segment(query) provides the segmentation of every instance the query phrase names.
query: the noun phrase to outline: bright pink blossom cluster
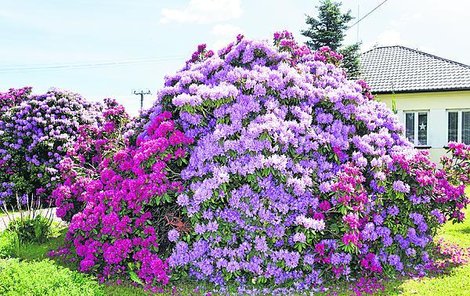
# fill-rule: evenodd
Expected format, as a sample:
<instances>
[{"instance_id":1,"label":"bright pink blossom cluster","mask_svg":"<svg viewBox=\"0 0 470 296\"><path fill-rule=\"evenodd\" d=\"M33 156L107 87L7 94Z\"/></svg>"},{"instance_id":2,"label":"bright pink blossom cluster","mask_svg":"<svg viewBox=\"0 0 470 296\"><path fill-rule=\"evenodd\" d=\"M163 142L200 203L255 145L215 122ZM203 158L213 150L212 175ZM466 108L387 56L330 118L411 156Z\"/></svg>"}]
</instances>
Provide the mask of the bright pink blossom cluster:
<instances>
[{"instance_id":1,"label":"bright pink blossom cluster","mask_svg":"<svg viewBox=\"0 0 470 296\"><path fill-rule=\"evenodd\" d=\"M57 208L57 216L66 221L70 221L73 215L79 212L83 209L85 202L83 193L90 182L99 176L100 165L103 160L112 156L115 151L125 147L126 141L123 137L123 132L129 120L129 116L125 111L123 106L118 104L115 100L109 99L105 99L105 107L102 113L102 123L98 124L81 125L78 129L78 135L76 140L59 165L63 180L63 184L59 185L52 193L53 199Z\"/></svg>"},{"instance_id":2,"label":"bright pink blossom cluster","mask_svg":"<svg viewBox=\"0 0 470 296\"><path fill-rule=\"evenodd\" d=\"M470 146L463 143L450 142L448 145L448 148L450 155L444 155L441 160L445 173L447 174L454 184L470 183Z\"/></svg>"},{"instance_id":3,"label":"bright pink blossom cluster","mask_svg":"<svg viewBox=\"0 0 470 296\"><path fill-rule=\"evenodd\" d=\"M164 112L151 120L144 136L138 138L136 146L130 144L118 151L112 157L100 159L97 176L75 176L75 183L86 184L80 190L81 201L84 205L83 209L72 217L66 239L70 248L75 250L75 255L79 261L79 270L97 274L102 282L130 278L149 287L167 283L169 279L167 262L160 256L170 244L167 237L168 227L164 217L170 221L179 213L166 211L165 204L172 204L174 195L182 191L183 187L178 174L173 171L175 164L181 161L186 156L185 147L193 141L176 129L169 112ZM74 185L66 183L61 190L73 190Z\"/></svg>"}]
</instances>

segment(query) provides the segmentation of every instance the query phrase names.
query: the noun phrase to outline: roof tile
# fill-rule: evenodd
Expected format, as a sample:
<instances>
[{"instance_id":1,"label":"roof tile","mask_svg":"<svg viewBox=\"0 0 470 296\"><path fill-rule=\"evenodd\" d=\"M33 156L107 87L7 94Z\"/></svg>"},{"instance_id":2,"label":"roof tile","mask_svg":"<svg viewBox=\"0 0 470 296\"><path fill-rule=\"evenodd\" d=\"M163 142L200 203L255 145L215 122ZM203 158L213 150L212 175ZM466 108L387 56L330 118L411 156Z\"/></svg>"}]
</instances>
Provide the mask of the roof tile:
<instances>
[{"instance_id":1,"label":"roof tile","mask_svg":"<svg viewBox=\"0 0 470 296\"><path fill-rule=\"evenodd\" d=\"M470 89L470 66L446 59L413 49L402 46L387 46L385 47L377 47L366 52L361 55L362 78L368 83L373 92L379 93L400 92L410 92L444 90L455 90Z\"/></svg>"}]
</instances>

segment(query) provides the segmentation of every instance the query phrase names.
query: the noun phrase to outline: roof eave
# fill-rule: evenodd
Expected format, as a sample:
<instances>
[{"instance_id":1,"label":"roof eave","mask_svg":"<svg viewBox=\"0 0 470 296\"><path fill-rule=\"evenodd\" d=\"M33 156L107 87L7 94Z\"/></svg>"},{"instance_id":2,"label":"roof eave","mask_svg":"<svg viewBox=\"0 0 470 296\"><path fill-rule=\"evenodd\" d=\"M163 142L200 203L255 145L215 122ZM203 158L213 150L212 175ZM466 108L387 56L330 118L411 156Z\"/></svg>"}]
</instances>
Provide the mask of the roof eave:
<instances>
[{"instance_id":1,"label":"roof eave","mask_svg":"<svg viewBox=\"0 0 470 296\"><path fill-rule=\"evenodd\" d=\"M374 94L390 94L409 93L418 93L437 92L442 92L461 91L470 91L470 87L462 87L460 88L449 88L429 89L414 89L410 90L382 91L377 91L372 90L370 91Z\"/></svg>"}]
</instances>

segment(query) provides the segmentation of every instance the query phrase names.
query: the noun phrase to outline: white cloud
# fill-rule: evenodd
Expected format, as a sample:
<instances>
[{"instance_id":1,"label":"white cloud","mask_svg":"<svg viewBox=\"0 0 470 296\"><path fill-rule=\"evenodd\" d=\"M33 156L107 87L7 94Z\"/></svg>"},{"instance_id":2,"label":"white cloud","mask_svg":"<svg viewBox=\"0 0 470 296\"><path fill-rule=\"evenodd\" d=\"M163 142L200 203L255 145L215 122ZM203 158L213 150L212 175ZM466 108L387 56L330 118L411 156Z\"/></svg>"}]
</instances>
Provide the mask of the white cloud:
<instances>
[{"instance_id":1,"label":"white cloud","mask_svg":"<svg viewBox=\"0 0 470 296\"><path fill-rule=\"evenodd\" d=\"M386 30L379 34L376 41L379 45L384 45L382 46L391 45L408 45L409 43L410 42L402 38L401 33L395 30Z\"/></svg>"},{"instance_id":2,"label":"white cloud","mask_svg":"<svg viewBox=\"0 0 470 296\"><path fill-rule=\"evenodd\" d=\"M228 24L217 24L212 28L211 33L216 38L211 47L217 50L222 48L228 44L229 42L234 41L237 35L243 33L243 30L239 27L234 25Z\"/></svg>"},{"instance_id":3,"label":"white cloud","mask_svg":"<svg viewBox=\"0 0 470 296\"><path fill-rule=\"evenodd\" d=\"M225 21L240 17L242 13L241 2L240 0L190 0L186 7L179 9L174 9L166 8L162 9L160 21L162 23L169 23L173 22L184 23L199 23L199 24Z\"/></svg>"},{"instance_id":4,"label":"white cloud","mask_svg":"<svg viewBox=\"0 0 470 296\"><path fill-rule=\"evenodd\" d=\"M408 40L404 39L398 31L391 29L384 31L380 33L374 41L364 44L363 49L365 51L369 50L375 46L391 46L396 45L409 46L407 47L412 46L411 42Z\"/></svg>"}]
</instances>

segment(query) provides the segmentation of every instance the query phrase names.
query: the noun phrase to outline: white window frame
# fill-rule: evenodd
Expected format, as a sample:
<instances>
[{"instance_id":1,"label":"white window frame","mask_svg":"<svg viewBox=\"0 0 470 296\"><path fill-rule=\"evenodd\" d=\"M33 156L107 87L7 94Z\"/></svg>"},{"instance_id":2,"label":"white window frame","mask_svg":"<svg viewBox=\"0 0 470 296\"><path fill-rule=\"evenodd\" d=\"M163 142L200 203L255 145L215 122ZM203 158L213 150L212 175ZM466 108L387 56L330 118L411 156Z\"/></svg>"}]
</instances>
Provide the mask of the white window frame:
<instances>
[{"instance_id":1,"label":"white window frame","mask_svg":"<svg viewBox=\"0 0 470 296\"><path fill-rule=\"evenodd\" d=\"M447 132L446 139L448 144L449 140L449 113L452 112L456 112L458 113L457 132L457 141L458 143L462 143L462 136L463 122L463 118L462 113L465 112L470 112L470 109L450 109L446 110L446 134Z\"/></svg>"},{"instance_id":2,"label":"white window frame","mask_svg":"<svg viewBox=\"0 0 470 296\"><path fill-rule=\"evenodd\" d=\"M410 113L414 113L414 138L413 143L415 147L426 147L430 146L429 129L429 124L430 120L429 115L430 114L429 110L404 110L403 113L403 118L405 130L404 131L404 135L407 139L406 130L406 115ZM426 113L427 117L426 130L426 144L423 144L419 145L418 142L418 137L419 129L418 122L419 114L421 113Z\"/></svg>"}]
</instances>

